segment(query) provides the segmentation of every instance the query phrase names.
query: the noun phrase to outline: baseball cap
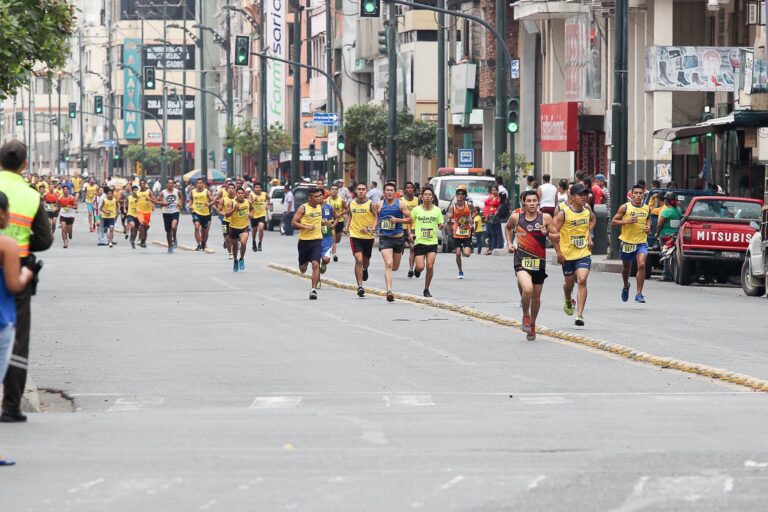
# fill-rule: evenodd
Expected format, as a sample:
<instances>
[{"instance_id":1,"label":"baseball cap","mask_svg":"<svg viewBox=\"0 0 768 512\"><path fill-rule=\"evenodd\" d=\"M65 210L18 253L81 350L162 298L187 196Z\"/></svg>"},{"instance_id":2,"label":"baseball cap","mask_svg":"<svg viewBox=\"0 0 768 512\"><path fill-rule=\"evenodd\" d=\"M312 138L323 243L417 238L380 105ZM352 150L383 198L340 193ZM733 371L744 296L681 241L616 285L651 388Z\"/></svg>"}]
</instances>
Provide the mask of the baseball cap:
<instances>
[{"instance_id":1,"label":"baseball cap","mask_svg":"<svg viewBox=\"0 0 768 512\"><path fill-rule=\"evenodd\" d=\"M466 194L468 190L466 185L459 185L456 190L456 192L461 191L462 191Z\"/></svg>"},{"instance_id":2,"label":"baseball cap","mask_svg":"<svg viewBox=\"0 0 768 512\"><path fill-rule=\"evenodd\" d=\"M589 193L586 189L583 184L577 183L571 186L570 191L571 195L579 195L583 193Z\"/></svg>"},{"instance_id":3,"label":"baseball cap","mask_svg":"<svg viewBox=\"0 0 768 512\"><path fill-rule=\"evenodd\" d=\"M606 179L604 175L602 174L597 174L595 177L596 180L606 181Z\"/></svg>"}]
</instances>

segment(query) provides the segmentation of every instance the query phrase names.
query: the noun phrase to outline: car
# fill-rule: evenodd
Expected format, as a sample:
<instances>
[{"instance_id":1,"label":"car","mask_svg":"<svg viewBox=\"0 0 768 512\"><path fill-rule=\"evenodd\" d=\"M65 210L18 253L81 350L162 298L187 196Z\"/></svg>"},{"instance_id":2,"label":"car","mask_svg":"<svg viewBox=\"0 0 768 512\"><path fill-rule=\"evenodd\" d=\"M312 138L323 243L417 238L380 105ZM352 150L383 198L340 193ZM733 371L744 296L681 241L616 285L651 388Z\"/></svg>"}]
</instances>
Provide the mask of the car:
<instances>
[{"instance_id":1,"label":"car","mask_svg":"<svg viewBox=\"0 0 768 512\"><path fill-rule=\"evenodd\" d=\"M284 187L280 186L276 186L270 189L269 193L271 208L268 209L267 214L267 230L274 231L275 227L280 226L284 210L283 198L284 196Z\"/></svg>"},{"instance_id":2,"label":"car","mask_svg":"<svg viewBox=\"0 0 768 512\"><path fill-rule=\"evenodd\" d=\"M755 199L723 196L697 196L692 199L682 219L676 243L675 255L672 261L672 271L676 284L689 285L694 282L705 284L711 282L726 283L734 276L740 276L747 248L755 232L754 226L749 224L761 221L763 201Z\"/></svg>"},{"instance_id":3,"label":"car","mask_svg":"<svg viewBox=\"0 0 768 512\"><path fill-rule=\"evenodd\" d=\"M758 297L764 295L768 286L768 206L763 206L762 223L754 222L750 223L751 227L756 231L749 244L742 267L741 272L740 280L743 291L748 296Z\"/></svg>"}]
</instances>

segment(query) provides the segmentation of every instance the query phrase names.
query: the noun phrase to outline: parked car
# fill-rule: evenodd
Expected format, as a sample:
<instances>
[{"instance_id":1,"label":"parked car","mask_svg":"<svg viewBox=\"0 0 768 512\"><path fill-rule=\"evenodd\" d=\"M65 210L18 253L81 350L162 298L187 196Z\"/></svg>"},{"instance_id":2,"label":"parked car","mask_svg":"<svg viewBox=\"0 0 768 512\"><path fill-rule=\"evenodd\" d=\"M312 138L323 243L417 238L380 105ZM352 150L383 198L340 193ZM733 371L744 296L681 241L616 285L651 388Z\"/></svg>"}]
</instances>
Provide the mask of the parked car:
<instances>
[{"instance_id":1,"label":"parked car","mask_svg":"<svg viewBox=\"0 0 768 512\"><path fill-rule=\"evenodd\" d=\"M269 194L271 205L271 209L268 209L267 214L267 229L272 231L281 224L284 208L283 200L284 194L284 187L280 186L276 186L270 189Z\"/></svg>"},{"instance_id":2,"label":"parked car","mask_svg":"<svg viewBox=\"0 0 768 512\"><path fill-rule=\"evenodd\" d=\"M726 283L733 276L739 276L748 246L755 232L752 222L761 220L762 201L754 199L720 196L699 196L692 199L682 219L676 243L676 253L672 263L672 270L676 284L689 285L694 282L707 283L711 282Z\"/></svg>"},{"instance_id":3,"label":"parked car","mask_svg":"<svg viewBox=\"0 0 768 512\"><path fill-rule=\"evenodd\" d=\"M742 267L741 274L741 285L745 294L749 296L763 296L768 288L768 206L764 206L762 212L762 223L753 222L749 223L756 232L750 241Z\"/></svg>"}]
</instances>

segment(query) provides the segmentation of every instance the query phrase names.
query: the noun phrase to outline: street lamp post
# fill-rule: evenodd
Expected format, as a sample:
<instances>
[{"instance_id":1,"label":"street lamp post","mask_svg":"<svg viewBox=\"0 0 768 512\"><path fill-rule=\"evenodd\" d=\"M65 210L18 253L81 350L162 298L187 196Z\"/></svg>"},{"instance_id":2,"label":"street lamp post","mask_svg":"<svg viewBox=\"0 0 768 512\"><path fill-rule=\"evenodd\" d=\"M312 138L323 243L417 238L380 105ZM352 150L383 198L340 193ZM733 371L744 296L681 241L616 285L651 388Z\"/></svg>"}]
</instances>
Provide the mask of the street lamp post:
<instances>
[{"instance_id":1,"label":"street lamp post","mask_svg":"<svg viewBox=\"0 0 768 512\"><path fill-rule=\"evenodd\" d=\"M301 84L300 73L301 67L299 64L301 53L301 18L304 7L300 4L300 0L293 0L291 3L294 10L293 51L293 116L291 167L291 183L297 182L299 177L301 128L300 126L301 114Z\"/></svg>"}]
</instances>

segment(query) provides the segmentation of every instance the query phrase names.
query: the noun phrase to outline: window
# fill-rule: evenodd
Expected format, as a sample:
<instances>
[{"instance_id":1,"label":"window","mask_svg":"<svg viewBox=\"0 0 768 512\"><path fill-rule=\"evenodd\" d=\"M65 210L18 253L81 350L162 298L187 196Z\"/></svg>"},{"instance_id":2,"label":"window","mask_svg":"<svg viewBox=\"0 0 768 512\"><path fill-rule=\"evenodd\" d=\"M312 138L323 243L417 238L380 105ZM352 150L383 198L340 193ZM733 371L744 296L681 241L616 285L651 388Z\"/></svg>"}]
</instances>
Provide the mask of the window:
<instances>
[{"instance_id":1,"label":"window","mask_svg":"<svg viewBox=\"0 0 768 512\"><path fill-rule=\"evenodd\" d=\"M691 217L702 218L725 219L761 220L761 207L759 203L733 200L702 200L695 204L691 213Z\"/></svg>"},{"instance_id":2,"label":"window","mask_svg":"<svg viewBox=\"0 0 768 512\"><path fill-rule=\"evenodd\" d=\"M42 94L47 95L51 93L51 83L47 77L35 77L35 94Z\"/></svg>"}]
</instances>

